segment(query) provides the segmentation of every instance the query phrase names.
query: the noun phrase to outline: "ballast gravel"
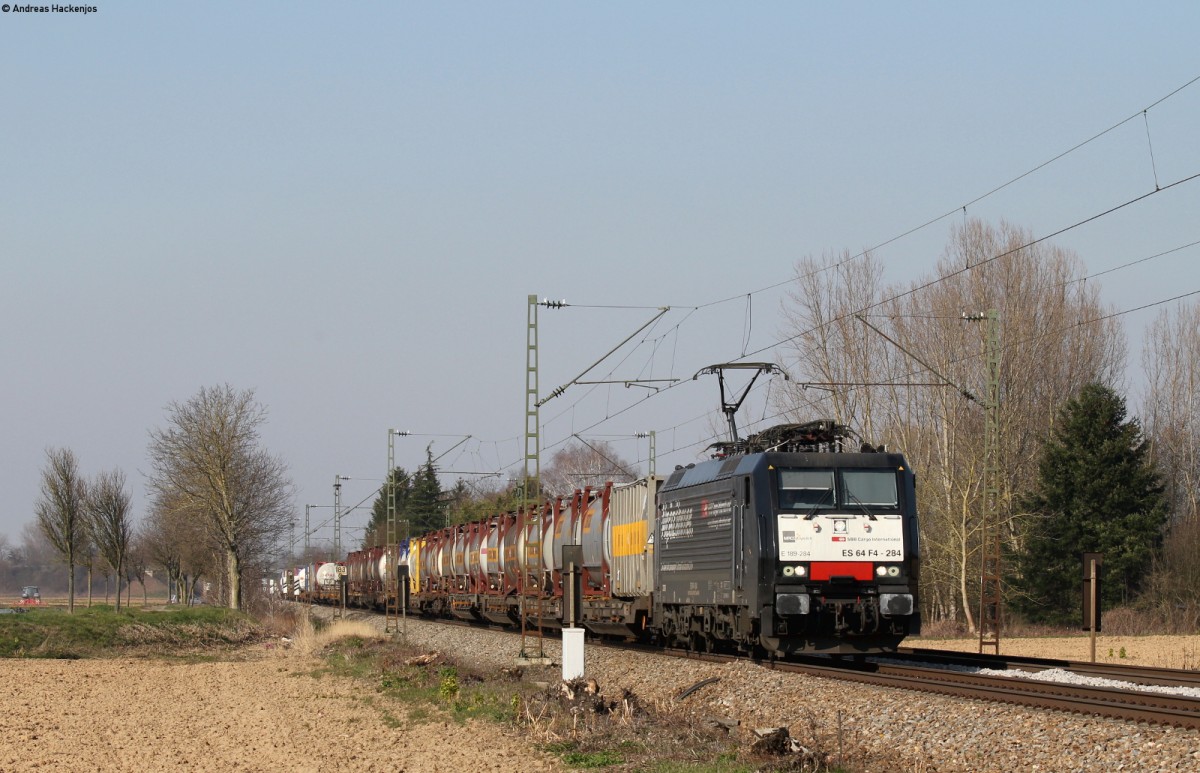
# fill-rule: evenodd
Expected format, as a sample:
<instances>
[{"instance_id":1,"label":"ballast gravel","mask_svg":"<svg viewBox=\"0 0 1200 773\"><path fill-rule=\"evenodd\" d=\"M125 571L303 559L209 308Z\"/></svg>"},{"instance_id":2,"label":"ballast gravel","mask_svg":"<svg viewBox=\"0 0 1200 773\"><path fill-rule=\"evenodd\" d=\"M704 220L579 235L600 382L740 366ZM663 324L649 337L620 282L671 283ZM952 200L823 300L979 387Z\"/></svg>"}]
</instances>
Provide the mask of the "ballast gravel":
<instances>
[{"instance_id":1,"label":"ballast gravel","mask_svg":"<svg viewBox=\"0 0 1200 773\"><path fill-rule=\"evenodd\" d=\"M627 651L588 643L585 647L585 677L595 680L605 696L617 696L626 687L644 701L672 702L685 712L735 727L731 731L750 743L755 728L784 727L805 747L856 772L915 771L932 773L1038 771L1200 771L1200 732L868 686L817 677L779 673L748 662L718 665ZM483 668L513 667L520 652L521 638L503 632L442 625L412 619L405 621L404 636L412 646L447 654ZM548 635L540 640L542 652L556 664L561 663L560 641ZM550 679L562 676L557 664L527 678ZM696 684L715 677L717 681L699 688L680 701L675 697ZM535 649L539 640L531 636L525 640L528 649Z\"/></svg>"}]
</instances>

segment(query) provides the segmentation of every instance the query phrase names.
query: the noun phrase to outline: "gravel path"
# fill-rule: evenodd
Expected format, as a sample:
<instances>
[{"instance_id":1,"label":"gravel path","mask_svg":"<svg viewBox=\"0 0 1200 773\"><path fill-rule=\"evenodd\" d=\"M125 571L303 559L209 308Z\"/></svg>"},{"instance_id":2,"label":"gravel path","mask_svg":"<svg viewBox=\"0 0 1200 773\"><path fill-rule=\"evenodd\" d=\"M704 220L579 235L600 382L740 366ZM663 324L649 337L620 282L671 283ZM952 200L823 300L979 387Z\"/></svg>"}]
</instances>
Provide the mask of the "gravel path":
<instances>
[{"instance_id":1,"label":"gravel path","mask_svg":"<svg viewBox=\"0 0 1200 773\"><path fill-rule=\"evenodd\" d=\"M747 663L719 666L626 652L589 644L586 649L586 676L596 680L605 696L616 696L627 687L645 701L670 701L683 690L709 677L720 677L718 682L701 688L679 703L685 711L738 720L738 733L749 739L752 728L784 726L805 746L842 759L854 771L998 772L1024 771L1200 771L1200 732L1166 728L858 685L814 677L775 673ZM409 619L405 633L411 644L491 667L513 666L521 639L500 632L444 626ZM561 662L559 641L546 637L542 648L556 663ZM542 678L557 679L562 673L554 667Z\"/></svg>"}]
</instances>

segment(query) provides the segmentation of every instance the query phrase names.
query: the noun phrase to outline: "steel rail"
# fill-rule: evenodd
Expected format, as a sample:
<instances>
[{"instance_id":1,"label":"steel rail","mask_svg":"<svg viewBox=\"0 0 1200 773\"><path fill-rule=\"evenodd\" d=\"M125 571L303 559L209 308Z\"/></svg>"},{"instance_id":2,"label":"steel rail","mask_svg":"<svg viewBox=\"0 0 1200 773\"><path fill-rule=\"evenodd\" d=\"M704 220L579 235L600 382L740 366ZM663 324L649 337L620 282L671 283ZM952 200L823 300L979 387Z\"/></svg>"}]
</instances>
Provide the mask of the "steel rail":
<instances>
[{"instance_id":1,"label":"steel rail","mask_svg":"<svg viewBox=\"0 0 1200 773\"><path fill-rule=\"evenodd\" d=\"M979 674L942 668L882 663L864 659L832 659L809 657L800 660L777 660L759 661L764 668L874 686L901 689L1071 713L1093 715L1120 720L1200 730L1200 699L1170 694L1046 681L1017 677ZM734 656L666 649L666 655L717 663L739 660Z\"/></svg>"},{"instance_id":2,"label":"steel rail","mask_svg":"<svg viewBox=\"0 0 1200 773\"><path fill-rule=\"evenodd\" d=\"M799 673L871 685L905 689L1080 714L1090 714L1116 719L1200 730L1200 699L1177 695L1100 687L953 671L940 668L865 663L824 665L775 661L770 667L784 672Z\"/></svg>"}]
</instances>

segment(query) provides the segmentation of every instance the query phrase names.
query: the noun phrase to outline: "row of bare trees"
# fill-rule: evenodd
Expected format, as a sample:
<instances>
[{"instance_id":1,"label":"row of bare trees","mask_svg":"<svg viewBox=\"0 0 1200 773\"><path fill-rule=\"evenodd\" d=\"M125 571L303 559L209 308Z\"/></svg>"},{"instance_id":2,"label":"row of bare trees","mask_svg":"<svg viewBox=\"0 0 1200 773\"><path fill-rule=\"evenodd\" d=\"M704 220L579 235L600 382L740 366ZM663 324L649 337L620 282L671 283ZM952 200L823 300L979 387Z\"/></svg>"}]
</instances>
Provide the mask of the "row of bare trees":
<instances>
[{"instance_id":1,"label":"row of bare trees","mask_svg":"<svg viewBox=\"0 0 1200 773\"><path fill-rule=\"evenodd\" d=\"M885 285L882 265L870 254L852 260L848 254L799 261L797 281L784 312L789 347L781 362L796 378L776 396L779 409L795 421L829 416L856 429L864 438L903 451L921 478L918 493L923 535L922 601L927 619L958 620L974 629L981 560L981 516L984 494L987 323L980 314L995 309L999 318L999 373L997 519L1006 547L1018 550L1024 533L1022 515L1015 503L1034 483L1038 454L1062 405L1089 382L1117 383L1125 362L1124 334L1075 254L1040 241L1035 243L1028 232L1004 222L996 227L970 220L956 230L933 275L905 285Z\"/></svg>"},{"instance_id":2,"label":"row of bare trees","mask_svg":"<svg viewBox=\"0 0 1200 773\"><path fill-rule=\"evenodd\" d=\"M262 447L260 431L267 414L250 391L238 391L227 385L202 389L188 401L168 404L165 425L150 431L149 507L135 534L130 521L130 499L124 475L118 471L101 473L89 482L81 475L75 454L68 449L49 450L37 512L40 529L68 566L68 594L73 611L75 570L94 543L117 577L141 577L147 565L164 571L180 600L190 604L200 583L215 584L218 596L231 608L242 607L245 579L269 576L292 528L293 495L285 464ZM567 496L576 488L636 477L630 466L607 443L580 441L556 452L546 471L546 491ZM461 517L512 501L511 491L462 492L444 502L439 488L425 498L452 511L417 520L422 528L434 528L425 520ZM437 487L432 463L427 475Z\"/></svg>"},{"instance_id":3,"label":"row of bare trees","mask_svg":"<svg viewBox=\"0 0 1200 773\"><path fill-rule=\"evenodd\" d=\"M43 534L68 565L68 611L73 613L75 598L75 567L84 564L90 569L94 565L93 552L104 561L112 575L117 578L116 609L121 608L121 582L129 573L129 555L133 532L130 493L127 488L125 474L118 469L99 473L89 480L80 472L78 459L70 449L47 449L47 462L42 474L41 494L35 505L36 522Z\"/></svg>"},{"instance_id":4,"label":"row of bare trees","mask_svg":"<svg viewBox=\"0 0 1200 773\"><path fill-rule=\"evenodd\" d=\"M203 388L187 401L168 404L166 425L151 431L149 451L151 473L149 483L152 500L145 530L147 550L157 565L165 567L188 599L200 577L212 577L223 602L232 609L242 608L245 580L271 575L280 545L290 533L294 506L293 488L283 460L262 447L261 429L267 418L266 408L256 401L253 390L240 390L225 385Z\"/></svg>"},{"instance_id":5,"label":"row of bare trees","mask_svg":"<svg viewBox=\"0 0 1200 773\"><path fill-rule=\"evenodd\" d=\"M222 601L235 610L242 606L245 579L266 577L273 568L273 559L292 527L293 491L284 462L261 447L260 431L267 411L255 401L253 390L239 391L227 385L202 389L188 401L169 404L166 425L150 431L150 508L135 536L125 475L119 470L99 473L90 480L81 475L77 458L70 449L49 449L42 477L41 495L34 509L40 530L68 566L68 607L74 612L76 566L89 562L93 547L118 579L140 576L146 565L163 568L182 601L190 603L200 578L212 578Z\"/></svg>"},{"instance_id":6,"label":"row of bare trees","mask_svg":"<svg viewBox=\"0 0 1200 773\"><path fill-rule=\"evenodd\" d=\"M1166 486L1166 494L1172 513L1163 547L1151 579L1149 595L1163 618L1179 620L1181 629L1200 629L1200 562L1195 561L1200 549L1200 303L1162 312L1151 327L1142 355L1147 391L1143 409L1145 429L1151 441L1152 455Z\"/></svg>"}]
</instances>

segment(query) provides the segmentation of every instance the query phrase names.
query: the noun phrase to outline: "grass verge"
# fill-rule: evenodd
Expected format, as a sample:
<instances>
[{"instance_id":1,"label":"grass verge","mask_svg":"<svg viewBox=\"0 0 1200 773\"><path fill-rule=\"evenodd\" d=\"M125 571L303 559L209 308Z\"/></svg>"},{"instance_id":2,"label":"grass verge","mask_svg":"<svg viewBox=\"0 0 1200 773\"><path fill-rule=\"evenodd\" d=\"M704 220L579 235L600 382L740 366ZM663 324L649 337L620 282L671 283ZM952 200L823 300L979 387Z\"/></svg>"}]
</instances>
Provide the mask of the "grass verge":
<instances>
[{"instance_id":1,"label":"grass verge","mask_svg":"<svg viewBox=\"0 0 1200 773\"><path fill-rule=\"evenodd\" d=\"M780 754L752 746L723 728L672 703L647 705L627 690L618 696L603 696L597 686L582 682L548 685L528 680L519 668L484 672L443 655L416 650L376 635L335 638L319 652L323 665L312 676L353 678L370 684L377 699L368 701L392 728L407 729L430 722L480 720L495 723L558 758L570 769L659 773L779 773L783 771L829 773L840 769L829 766L827 754Z\"/></svg>"},{"instance_id":2,"label":"grass verge","mask_svg":"<svg viewBox=\"0 0 1200 773\"><path fill-rule=\"evenodd\" d=\"M119 612L106 605L97 605L87 608L77 608L73 615L56 608L31 609L19 614L0 615L0 657L62 658L69 659L138 655L213 656L213 648L230 647L257 640L262 633L258 625L247 615L221 608L199 607L154 611L123 609Z\"/></svg>"}]
</instances>

